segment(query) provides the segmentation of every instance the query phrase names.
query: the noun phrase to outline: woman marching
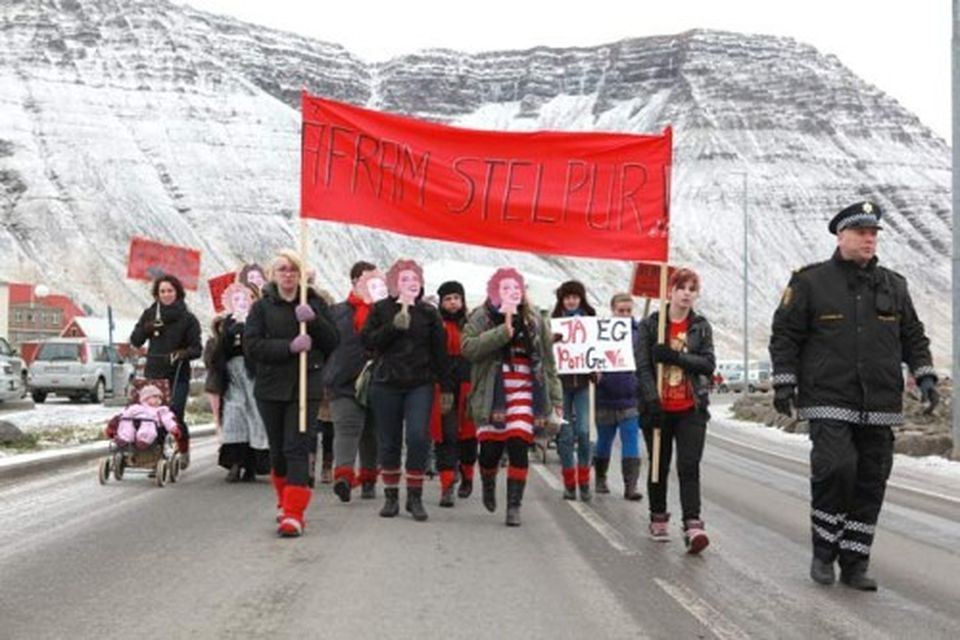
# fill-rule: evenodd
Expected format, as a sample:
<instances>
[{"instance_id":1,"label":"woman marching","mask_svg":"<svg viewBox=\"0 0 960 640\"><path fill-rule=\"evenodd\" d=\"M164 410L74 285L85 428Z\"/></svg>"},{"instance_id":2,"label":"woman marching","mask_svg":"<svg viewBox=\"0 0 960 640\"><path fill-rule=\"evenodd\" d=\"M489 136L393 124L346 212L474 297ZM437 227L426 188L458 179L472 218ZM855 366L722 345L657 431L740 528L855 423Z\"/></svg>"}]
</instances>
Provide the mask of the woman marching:
<instances>
[{"instance_id":1,"label":"woman marching","mask_svg":"<svg viewBox=\"0 0 960 640\"><path fill-rule=\"evenodd\" d=\"M334 492L342 502L350 502L354 485L361 484L361 499L375 499L375 485L377 477L377 434L371 411L357 400L356 381L372 354L363 346L361 332L374 303L387 295L383 275L372 263L360 261L351 266L350 275L352 288L346 300L331 307L331 315L340 335L340 341L324 369L323 378L326 391L331 400L330 407L335 435L334 444ZM359 474L354 470L358 455L360 460Z\"/></svg>"},{"instance_id":2,"label":"woman marching","mask_svg":"<svg viewBox=\"0 0 960 640\"><path fill-rule=\"evenodd\" d=\"M191 374L190 361L202 355L201 332L199 322L186 306L184 288L179 279L172 275L163 275L154 282L152 288L153 303L142 314L130 336L131 345L139 348L149 341L146 358L145 377L149 379L166 379L169 383L171 395L170 407L177 419L181 435L178 444L183 469L189 466L189 432L184 416L185 407L189 391Z\"/></svg>"},{"instance_id":3,"label":"woman marching","mask_svg":"<svg viewBox=\"0 0 960 640\"><path fill-rule=\"evenodd\" d=\"M338 343L338 334L330 319L326 303L312 288L307 288L307 304L300 304L300 275L304 267L298 254L291 250L280 250L271 265L271 281L263 288L263 297L253 305L247 318L243 339L244 353L257 364L254 392L259 412L267 431L272 469L271 474L280 509L278 533L286 538L302 535L305 524L305 512L313 494L308 486L311 439L316 443L315 422L322 394L321 371L323 364ZM299 355L302 351L307 353L307 427L305 433L299 430ZM306 323L307 333L300 336L299 325L302 321Z\"/></svg>"},{"instance_id":4,"label":"woman marching","mask_svg":"<svg viewBox=\"0 0 960 640\"><path fill-rule=\"evenodd\" d=\"M594 461L596 494L610 494L606 476L611 460L612 445L619 432L621 441L621 467L624 486L624 499L632 501L642 500L642 494L637 491L640 465L640 460L637 377L634 371L604 373L598 380L596 392L596 420L598 437ZM614 317L630 319L634 350L638 344L638 324L633 318L633 297L627 293L616 293L611 300L611 309Z\"/></svg>"},{"instance_id":5,"label":"woman marching","mask_svg":"<svg viewBox=\"0 0 960 640\"><path fill-rule=\"evenodd\" d=\"M653 483L652 472L648 473L648 485L651 538L660 541L668 540L669 514L666 509L667 481L671 457L675 441L685 544L690 554L700 553L709 543L701 516L701 502L699 476L708 418L709 385L715 366L715 359L711 326L707 319L694 311L693 306L699 295L699 277L694 271L684 268L676 271L669 279L667 312L668 327L663 344L657 344L659 312L652 313L640 324L637 364L643 403L642 420L644 425L643 434L651 460L653 453L653 429L659 425L662 432L658 482ZM657 389L656 363L664 364L662 389Z\"/></svg>"},{"instance_id":6,"label":"woman marching","mask_svg":"<svg viewBox=\"0 0 960 640\"><path fill-rule=\"evenodd\" d=\"M214 319L213 334L204 351L204 359L207 369L206 391L211 400L215 423L221 444L218 456L218 464L228 470L226 480L232 483L241 480L253 482L258 474L268 474L270 466L267 435L253 395L255 373L253 363L243 355L243 337L246 318L252 305L259 297L259 291L247 285L234 283L224 291L223 300L227 315Z\"/></svg>"},{"instance_id":7,"label":"woman marching","mask_svg":"<svg viewBox=\"0 0 960 640\"><path fill-rule=\"evenodd\" d=\"M589 386L592 376L584 374L565 374L560 377L563 388L563 412L565 422L562 424L557 443L558 453L561 459L563 479L565 488L563 498L570 500L576 500L578 484L581 500L586 502L591 499L590 480L591 448L589 426ZM595 309L587 302L585 287L578 281L573 280L562 283L556 292L556 304L551 317L558 318L577 316L596 316Z\"/></svg>"},{"instance_id":8,"label":"woman marching","mask_svg":"<svg viewBox=\"0 0 960 640\"><path fill-rule=\"evenodd\" d=\"M422 504L422 491L429 444L429 423L435 385L446 368L446 345L444 331L437 310L421 300L423 277L422 268L413 260L398 260L387 273L388 297L374 305L362 331L363 344L375 354L369 398L377 428L381 474L386 502L380 512L381 517L395 517L399 512L399 484L402 473L401 460L404 441L407 449L405 470L407 489L406 510L418 521L426 521L428 515Z\"/></svg>"},{"instance_id":9,"label":"woman marching","mask_svg":"<svg viewBox=\"0 0 960 640\"><path fill-rule=\"evenodd\" d=\"M528 451L536 427L542 427L547 420L559 421L562 402L562 390L555 368L552 352L552 336L542 316L525 301L523 276L513 268L499 268L488 281L486 302L471 313L462 333L462 353L472 364L469 412L477 427L480 450L479 458L483 504L490 513L496 511L496 478L501 458L505 449L508 456L506 525L520 526L520 511L528 470Z\"/></svg>"},{"instance_id":10,"label":"woman marching","mask_svg":"<svg viewBox=\"0 0 960 640\"><path fill-rule=\"evenodd\" d=\"M477 459L477 442L475 425L466 415L466 398L469 392L470 376L470 364L461 353L461 335L466 319L465 292L461 283L454 281L442 283L438 290L439 310L445 331L448 357L448 369L444 377L445 384L449 390L441 391L437 409L431 425L437 452L437 464L441 487L440 507L454 507L453 489L458 463L460 468L461 482L458 491L459 498L468 498L472 492L474 469Z\"/></svg>"}]
</instances>

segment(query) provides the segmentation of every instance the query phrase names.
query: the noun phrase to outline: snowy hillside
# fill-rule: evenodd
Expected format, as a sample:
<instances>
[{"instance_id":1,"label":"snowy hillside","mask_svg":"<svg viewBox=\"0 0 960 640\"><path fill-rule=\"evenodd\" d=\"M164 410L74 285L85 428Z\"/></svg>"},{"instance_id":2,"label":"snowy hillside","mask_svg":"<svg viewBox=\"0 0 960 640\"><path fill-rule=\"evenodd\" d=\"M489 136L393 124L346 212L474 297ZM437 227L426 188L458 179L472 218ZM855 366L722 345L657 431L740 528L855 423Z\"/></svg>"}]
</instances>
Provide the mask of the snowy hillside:
<instances>
[{"instance_id":1,"label":"snowy hillside","mask_svg":"<svg viewBox=\"0 0 960 640\"><path fill-rule=\"evenodd\" d=\"M553 129L655 132L672 123L675 137L672 255L675 262L692 265L704 275L703 311L715 322L721 354L738 355L742 317L743 171L747 171L751 334L754 357L764 356L771 314L792 268L830 256L833 242L825 223L838 208L861 198L875 199L886 209L880 254L883 263L906 275L943 367L949 350L950 155L948 145L891 98L857 78L836 59L790 39L704 31L628 40L597 47L460 54L452 51L425 51L371 66L341 47L151 0L5 0L0 13L0 279L43 281L101 312L108 301L130 316L146 301L146 286L125 280L125 253L131 234L202 249L204 278L232 269L245 259L265 261L276 247L295 244L298 185L298 97L301 86L318 95L465 126L509 130ZM313 222L312 256L324 285L342 295L349 265L361 257L385 264L401 254L430 263L447 260L486 266L512 263L549 283L573 276L585 280L604 306L611 293L628 285L630 265L493 251ZM208 317L211 307L204 292L190 303ZM427 274L432 283L446 274Z\"/></svg>"}]
</instances>

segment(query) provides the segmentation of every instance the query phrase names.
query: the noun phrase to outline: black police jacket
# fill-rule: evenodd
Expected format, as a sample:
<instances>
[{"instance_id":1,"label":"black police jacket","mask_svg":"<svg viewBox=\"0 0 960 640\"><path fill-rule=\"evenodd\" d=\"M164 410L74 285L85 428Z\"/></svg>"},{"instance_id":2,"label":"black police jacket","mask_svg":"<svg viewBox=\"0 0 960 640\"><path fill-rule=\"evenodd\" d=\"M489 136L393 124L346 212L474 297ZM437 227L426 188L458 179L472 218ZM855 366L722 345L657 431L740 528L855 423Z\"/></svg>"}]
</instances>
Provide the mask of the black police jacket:
<instances>
[{"instance_id":1,"label":"black police jacket","mask_svg":"<svg viewBox=\"0 0 960 640\"><path fill-rule=\"evenodd\" d=\"M296 319L295 309L299 301L299 292L294 301L286 301L280 296L275 283L268 283L263 290L263 297L252 306L244 325L243 347L244 353L256 366L254 396L259 400L279 402L295 401L298 397L299 355L290 353L289 344L299 333L299 324ZM307 302L316 314L315 320L307 323L307 332L312 338L312 347L307 356L307 394L309 400L320 400L322 393L321 372L325 361L337 345L339 338L337 330L331 320L326 303L312 289L308 289Z\"/></svg>"},{"instance_id":2,"label":"black police jacket","mask_svg":"<svg viewBox=\"0 0 960 640\"><path fill-rule=\"evenodd\" d=\"M773 366L774 387L789 384L798 386L798 414L803 419L833 419L862 424L890 425L903 423L902 398L904 384L901 362L905 362L916 378L935 376L927 336L914 308L904 276L878 265L876 256L864 267L843 259L838 249L830 260L808 266L794 273L774 317L769 349Z\"/></svg>"}]
</instances>

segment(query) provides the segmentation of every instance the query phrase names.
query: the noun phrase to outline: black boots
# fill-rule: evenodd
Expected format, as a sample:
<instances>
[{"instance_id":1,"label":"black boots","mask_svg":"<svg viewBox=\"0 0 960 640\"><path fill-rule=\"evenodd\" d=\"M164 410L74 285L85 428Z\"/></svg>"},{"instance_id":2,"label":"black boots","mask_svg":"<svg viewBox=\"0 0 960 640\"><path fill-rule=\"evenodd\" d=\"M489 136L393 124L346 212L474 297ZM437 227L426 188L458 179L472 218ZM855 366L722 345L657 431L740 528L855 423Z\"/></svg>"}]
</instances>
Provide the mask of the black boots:
<instances>
[{"instance_id":1,"label":"black boots","mask_svg":"<svg viewBox=\"0 0 960 640\"><path fill-rule=\"evenodd\" d=\"M507 479L507 499L506 526L521 526L520 514L520 510L526 482L523 480Z\"/></svg>"},{"instance_id":2,"label":"black boots","mask_svg":"<svg viewBox=\"0 0 960 640\"><path fill-rule=\"evenodd\" d=\"M607 482L607 476L610 460L609 458L604 458L596 457L594 458L595 476L595 490L597 494L609 494L610 492Z\"/></svg>"},{"instance_id":3,"label":"black boots","mask_svg":"<svg viewBox=\"0 0 960 640\"><path fill-rule=\"evenodd\" d=\"M407 497L405 509L409 512L416 521L425 521L429 518L422 502L422 488L413 488L407 487Z\"/></svg>"},{"instance_id":4,"label":"black boots","mask_svg":"<svg viewBox=\"0 0 960 640\"><path fill-rule=\"evenodd\" d=\"M361 485L361 493L360 497L365 500L374 499L376 496L375 485L375 481L363 481Z\"/></svg>"},{"instance_id":5,"label":"black boots","mask_svg":"<svg viewBox=\"0 0 960 640\"><path fill-rule=\"evenodd\" d=\"M454 506L454 488L451 486L442 489L439 504L440 507L449 508Z\"/></svg>"},{"instance_id":6,"label":"black boots","mask_svg":"<svg viewBox=\"0 0 960 640\"><path fill-rule=\"evenodd\" d=\"M643 496L637 489L640 471L640 458L624 458L622 461L622 472L624 483L624 499L631 501L637 501L642 500Z\"/></svg>"},{"instance_id":7,"label":"black boots","mask_svg":"<svg viewBox=\"0 0 960 640\"><path fill-rule=\"evenodd\" d=\"M811 565L810 574L813 581L822 585L832 585L835 581L834 563L822 560L814 556Z\"/></svg>"},{"instance_id":8,"label":"black boots","mask_svg":"<svg viewBox=\"0 0 960 640\"><path fill-rule=\"evenodd\" d=\"M481 475L482 491L482 501L485 508L492 513L496 511L496 498L495 494L496 490L496 475Z\"/></svg>"},{"instance_id":9,"label":"black boots","mask_svg":"<svg viewBox=\"0 0 960 640\"><path fill-rule=\"evenodd\" d=\"M462 478L458 488L457 494L459 498L464 499L468 498L472 494L473 486L473 479L468 479Z\"/></svg>"},{"instance_id":10,"label":"black boots","mask_svg":"<svg viewBox=\"0 0 960 640\"><path fill-rule=\"evenodd\" d=\"M867 576L867 562L861 562L848 567L841 567L840 581L845 585L854 589L862 591L877 591L878 587L877 582L873 579Z\"/></svg>"},{"instance_id":11,"label":"black boots","mask_svg":"<svg viewBox=\"0 0 960 640\"><path fill-rule=\"evenodd\" d=\"M396 487L388 487L384 489L385 502L379 514L382 517L386 517L391 518L397 516L399 512L399 489Z\"/></svg>"}]
</instances>

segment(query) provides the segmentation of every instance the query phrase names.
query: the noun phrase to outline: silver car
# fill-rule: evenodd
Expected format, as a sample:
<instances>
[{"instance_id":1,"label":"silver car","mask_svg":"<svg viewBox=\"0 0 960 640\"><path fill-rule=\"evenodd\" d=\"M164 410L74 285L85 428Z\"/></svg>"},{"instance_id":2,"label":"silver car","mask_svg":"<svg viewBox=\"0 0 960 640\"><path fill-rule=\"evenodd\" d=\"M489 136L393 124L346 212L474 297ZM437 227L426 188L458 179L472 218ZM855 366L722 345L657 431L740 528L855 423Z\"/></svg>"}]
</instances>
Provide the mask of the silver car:
<instances>
[{"instance_id":1,"label":"silver car","mask_svg":"<svg viewBox=\"0 0 960 640\"><path fill-rule=\"evenodd\" d=\"M0 338L0 402L15 400L22 398L26 393L26 384L27 372L23 361L19 358L17 353L4 338Z\"/></svg>"},{"instance_id":2,"label":"silver car","mask_svg":"<svg viewBox=\"0 0 960 640\"><path fill-rule=\"evenodd\" d=\"M35 402L42 403L50 393L78 400L86 398L95 403L102 402L106 394L123 393L133 375L133 367L121 358L115 347L78 338L56 338L42 342L35 358L29 368L28 387Z\"/></svg>"}]
</instances>

